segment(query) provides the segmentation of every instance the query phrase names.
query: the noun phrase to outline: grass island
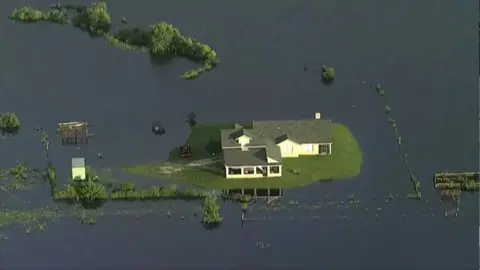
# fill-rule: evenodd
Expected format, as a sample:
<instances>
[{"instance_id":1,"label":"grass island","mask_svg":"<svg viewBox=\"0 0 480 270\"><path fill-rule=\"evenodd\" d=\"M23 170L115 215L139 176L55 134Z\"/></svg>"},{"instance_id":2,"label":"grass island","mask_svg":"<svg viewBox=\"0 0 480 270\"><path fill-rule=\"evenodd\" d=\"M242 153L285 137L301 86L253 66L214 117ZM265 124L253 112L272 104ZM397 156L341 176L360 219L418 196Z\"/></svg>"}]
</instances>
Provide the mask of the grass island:
<instances>
[{"instance_id":1,"label":"grass island","mask_svg":"<svg viewBox=\"0 0 480 270\"><path fill-rule=\"evenodd\" d=\"M172 25L165 22L162 22L143 28L121 29L115 33L110 33L112 25L112 17L108 11L106 2L102 1L94 1L90 7L82 5L66 5L59 3L51 5L50 10L44 11L27 6L19 9L14 9L8 18L17 22L30 23L44 21L66 25L71 25L82 30L93 37L104 37L109 41L112 46L126 50L131 50L149 52L153 62L158 62L175 57L175 56L184 57L201 64L199 68L185 72L182 77L186 79L193 79L201 74L214 68L220 61L215 51L209 46L192 37L185 36L176 28ZM72 12L75 14L70 19L68 12Z\"/></svg>"},{"instance_id":2,"label":"grass island","mask_svg":"<svg viewBox=\"0 0 480 270\"><path fill-rule=\"evenodd\" d=\"M283 158L282 163L275 163L282 167L280 173L277 172L278 177L268 177L252 173L252 177L245 177L242 170L242 177L229 177L230 173L226 173L227 168L226 161L231 158L231 153L227 154L222 136L225 138L226 131L235 130L249 134L254 131L248 131L258 122L270 122L268 121L255 121L244 123L217 123L199 124L192 127L187 143L191 150L191 155L187 157L182 157L180 149L176 148L171 151L167 161L136 165L127 167L126 170L131 173L152 175L156 175L168 180L181 182L204 188L230 189L235 188L288 188L306 185L318 181L355 177L360 171L363 158L361 150L357 142L347 127L338 123L331 123L331 135L333 143L333 150L326 148L330 153L324 155L320 154L304 155L293 158ZM243 156L248 155L244 152L251 152L255 155L260 152L249 151L244 151ZM281 149L282 142L277 143ZM309 120L297 120L301 121L311 121Z\"/></svg>"}]
</instances>

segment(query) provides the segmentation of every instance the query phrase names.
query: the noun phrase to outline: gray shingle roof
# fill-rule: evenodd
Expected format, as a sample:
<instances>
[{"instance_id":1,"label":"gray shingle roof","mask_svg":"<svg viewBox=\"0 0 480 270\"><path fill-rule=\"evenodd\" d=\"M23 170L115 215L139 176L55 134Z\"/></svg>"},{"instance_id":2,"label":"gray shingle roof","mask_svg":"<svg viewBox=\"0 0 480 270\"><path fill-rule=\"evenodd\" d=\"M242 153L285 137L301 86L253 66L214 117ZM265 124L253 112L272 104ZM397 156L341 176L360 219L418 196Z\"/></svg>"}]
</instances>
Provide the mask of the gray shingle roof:
<instances>
[{"instance_id":1,"label":"gray shingle roof","mask_svg":"<svg viewBox=\"0 0 480 270\"><path fill-rule=\"evenodd\" d=\"M253 121L253 131L260 136L273 139L282 138L281 136L286 136L290 139L298 143L332 143L331 121L329 120L311 119L313 120L297 120L275 121Z\"/></svg>"},{"instance_id":2,"label":"gray shingle roof","mask_svg":"<svg viewBox=\"0 0 480 270\"><path fill-rule=\"evenodd\" d=\"M263 147L264 148L251 148L246 151L243 151L239 148L233 149L224 149L223 152L224 164L227 166L246 166L267 165L271 165L272 163L269 164L267 161L267 148Z\"/></svg>"},{"instance_id":3,"label":"gray shingle roof","mask_svg":"<svg viewBox=\"0 0 480 270\"><path fill-rule=\"evenodd\" d=\"M267 156L281 163L282 161L281 152L277 144L288 139L300 144L305 143L332 143L331 120L311 119L313 120L297 120L275 121L253 121L253 129L244 129L241 125L235 124L235 129L221 129L221 140L224 156L225 165L230 166L239 166L264 165L268 164ZM248 150L243 152L235 139L243 135L247 136L253 139L246 146Z\"/></svg>"}]
</instances>

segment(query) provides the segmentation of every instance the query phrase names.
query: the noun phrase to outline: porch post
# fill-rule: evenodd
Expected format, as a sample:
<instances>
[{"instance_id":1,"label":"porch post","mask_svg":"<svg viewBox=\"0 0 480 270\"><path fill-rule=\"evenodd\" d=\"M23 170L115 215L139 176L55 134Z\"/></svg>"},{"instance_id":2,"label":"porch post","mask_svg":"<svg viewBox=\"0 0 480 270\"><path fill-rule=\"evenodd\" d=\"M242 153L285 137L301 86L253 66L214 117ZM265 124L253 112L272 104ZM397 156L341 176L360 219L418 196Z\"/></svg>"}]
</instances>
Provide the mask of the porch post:
<instances>
[{"instance_id":1,"label":"porch post","mask_svg":"<svg viewBox=\"0 0 480 270\"><path fill-rule=\"evenodd\" d=\"M270 166L265 167L267 168L267 178L270 174Z\"/></svg>"},{"instance_id":2,"label":"porch post","mask_svg":"<svg viewBox=\"0 0 480 270\"><path fill-rule=\"evenodd\" d=\"M225 166L225 177L228 178L229 171L229 167L227 166Z\"/></svg>"},{"instance_id":3,"label":"porch post","mask_svg":"<svg viewBox=\"0 0 480 270\"><path fill-rule=\"evenodd\" d=\"M328 149L328 154L331 154L331 151L332 143L330 143Z\"/></svg>"},{"instance_id":4,"label":"porch post","mask_svg":"<svg viewBox=\"0 0 480 270\"><path fill-rule=\"evenodd\" d=\"M244 167L241 167L241 175L244 175Z\"/></svg>"}]
</instances>

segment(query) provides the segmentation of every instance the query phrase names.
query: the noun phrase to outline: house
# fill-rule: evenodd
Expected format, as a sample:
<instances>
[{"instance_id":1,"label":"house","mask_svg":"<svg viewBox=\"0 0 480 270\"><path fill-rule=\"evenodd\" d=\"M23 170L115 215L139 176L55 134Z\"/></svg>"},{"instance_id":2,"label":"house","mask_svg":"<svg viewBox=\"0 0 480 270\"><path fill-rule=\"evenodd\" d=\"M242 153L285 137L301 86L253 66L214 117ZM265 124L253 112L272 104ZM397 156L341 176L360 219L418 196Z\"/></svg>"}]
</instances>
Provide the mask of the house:
<instances>
[{"instance_id":1,"label":"house","mask_svg":"<svg viewBox=\"0 0 480 270\"><path fill-rule=\"evenodd\" d=\"M249 130L235 123L234 129L221 129L221 142L226 178L245 178L278 177L282 176L282 162L284 158L297 158L302 155L330 155L332 152L332 142L331 121L321 119L320 113L316 113L314 119L308 120L264 121L253 121L253 127Z\"/></svg>"},{"instance_id":2,"label":"house","mask_svg":"<svg viewBox=\"0 0 480 270\"><path fill-rule=\"evenodd\" d=\"M86 178L86 173L85 158L72 158L72 179L75 180L85 180Z\"/></svg>"}]
</instances>

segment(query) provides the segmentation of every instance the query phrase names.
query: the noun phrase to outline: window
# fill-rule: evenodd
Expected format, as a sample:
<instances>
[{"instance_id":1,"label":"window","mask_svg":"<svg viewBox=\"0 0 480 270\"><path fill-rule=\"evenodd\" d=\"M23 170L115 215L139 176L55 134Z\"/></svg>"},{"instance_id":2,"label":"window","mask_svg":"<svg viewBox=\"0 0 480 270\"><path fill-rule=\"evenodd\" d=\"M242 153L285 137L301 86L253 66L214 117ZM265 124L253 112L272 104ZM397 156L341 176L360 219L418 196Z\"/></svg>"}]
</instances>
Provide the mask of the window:
<instances>
[{"instance_id":1,"label":"window","mask_svg":"<svg viewBox=\"0 0 480 270\"><path fill-rule=\"evenodd\" d=\"M311 144L304 144L303 147L306 152L313 152L313 145Z\"/></svg>"},{"instance_id":2,"label":"window","mask_svg":"<svg viewBox=\"0 0 480 270\"><path fill-rule=\"evenodd\" d=\"M244 170L244 174L255 174L255 167L245 167Z\"/></svg>"},{"instance_id":3,"label":"window","mask_svg":"<svg viewBox=\"0 0 480 270\"><path fill-rule=\"evenodd\" d=\"M230 168L228 169L229 175L240 175L242 173L241 168Z\"/></svg>"},{"instance_id":4,"label":"window","mask_svg":"<svg viewBox=\"0 0 480 270\"><path fill-rule=\"evenodd\" d=\"M273 166L268 169L270 169L270 173L275 174L279 174L280 172L280 167L278 166Z\"/></svg>"}]
</instances>

